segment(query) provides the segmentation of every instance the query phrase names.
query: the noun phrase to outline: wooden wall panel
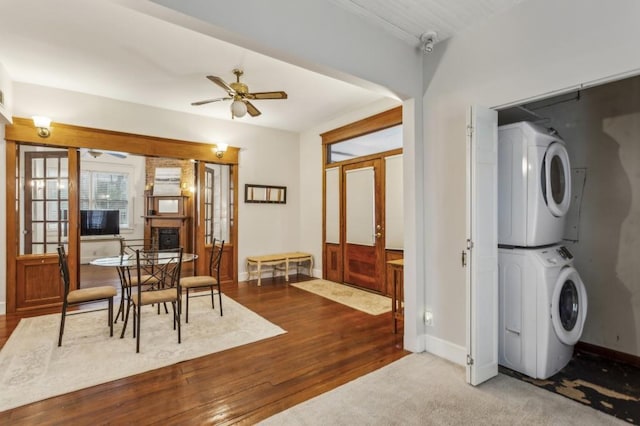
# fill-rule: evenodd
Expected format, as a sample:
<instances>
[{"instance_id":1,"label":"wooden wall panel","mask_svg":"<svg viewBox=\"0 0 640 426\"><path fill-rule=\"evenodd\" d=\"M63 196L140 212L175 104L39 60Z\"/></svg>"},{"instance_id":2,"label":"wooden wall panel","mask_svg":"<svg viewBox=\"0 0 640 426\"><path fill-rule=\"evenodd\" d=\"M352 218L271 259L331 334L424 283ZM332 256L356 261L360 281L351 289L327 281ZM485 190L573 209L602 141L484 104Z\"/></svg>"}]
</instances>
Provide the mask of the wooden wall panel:
<instances>
[{"instance_id":1,"label":"wooden wall panel","mask_svg":"<svg viewBox=\"0 0 640 426\"><path fill-rule=\"evenodd\" d=\"M25 256L20 256L17 261L17 280L23 285L17 286L16 297L16 311L21 311L59 304L63 301L63 288L59 271L57 255L29 255Z\"/></svg>"},{"instance_id":2,"label":"wooden wall panel","mask_svg":"<svg viewBox=\"0 0 640 426\"><path fill-rule=\"evenodd\" d=\"M336 282L343 283L343 259L341 246L338 244L325 244L325 250L324 275L325 279Z\"/></svg>"}]
</instances>

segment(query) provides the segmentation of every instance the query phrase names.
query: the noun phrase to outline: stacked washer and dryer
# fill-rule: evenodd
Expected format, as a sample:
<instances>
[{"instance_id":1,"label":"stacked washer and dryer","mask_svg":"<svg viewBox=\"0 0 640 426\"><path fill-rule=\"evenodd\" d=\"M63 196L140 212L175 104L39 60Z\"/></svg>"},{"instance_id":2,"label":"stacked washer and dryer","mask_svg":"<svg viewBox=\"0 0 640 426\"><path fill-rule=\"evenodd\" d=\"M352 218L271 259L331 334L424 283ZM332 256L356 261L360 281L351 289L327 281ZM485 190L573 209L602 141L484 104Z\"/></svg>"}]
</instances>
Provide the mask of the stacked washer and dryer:
<instances>
[{"instance_id":1,"label":"stacked washer and dryer","mask_svg":"<svg viewBox=\"0 0 640 426\"><path fill-rule=\"evenodd\" d=\"M571 180L569 159L564 142L553 129L548 129L529 122L521 122L498 127L498 223L499 309L499 364L537 379L546 379L565 367L573 355L573 347L581 335L587 311L587 295L581 279L573 264L573 256L562 243L566 216L569 209L571 197Z\"/></svg>"}]
</instances>

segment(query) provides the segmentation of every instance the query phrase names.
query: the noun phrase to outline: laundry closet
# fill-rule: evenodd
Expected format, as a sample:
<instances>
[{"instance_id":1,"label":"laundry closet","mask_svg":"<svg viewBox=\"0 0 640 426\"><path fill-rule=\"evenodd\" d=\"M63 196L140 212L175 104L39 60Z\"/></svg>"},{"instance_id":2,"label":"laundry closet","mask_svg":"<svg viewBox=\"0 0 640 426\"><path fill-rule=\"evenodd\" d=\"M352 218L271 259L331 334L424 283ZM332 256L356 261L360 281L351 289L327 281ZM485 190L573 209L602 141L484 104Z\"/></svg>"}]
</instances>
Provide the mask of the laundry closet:
<instances>
[{"instance_id":1,"label":"laundry closet","mask_svg":"<svg viewBox=\"0 0 640 426\"><path fill-rule=\"evenodd\" d=\"M584 285L588 301L588 309L579 344L622 359L640 361L640 77L634 77L498 111L499 127L526 121L542 127L563 140L570 162L571 203L565 216L564 232L557 247L565 247L574 268L578 271ZM567 253L561 253L553 246L549 251L535 255L548 262L565 261ZM501 314L506 315L501 299ZM516 330L513 336L519 337L520 331ZM502 319L501 330L506 327Z\"/></svg>"}]
</instances>

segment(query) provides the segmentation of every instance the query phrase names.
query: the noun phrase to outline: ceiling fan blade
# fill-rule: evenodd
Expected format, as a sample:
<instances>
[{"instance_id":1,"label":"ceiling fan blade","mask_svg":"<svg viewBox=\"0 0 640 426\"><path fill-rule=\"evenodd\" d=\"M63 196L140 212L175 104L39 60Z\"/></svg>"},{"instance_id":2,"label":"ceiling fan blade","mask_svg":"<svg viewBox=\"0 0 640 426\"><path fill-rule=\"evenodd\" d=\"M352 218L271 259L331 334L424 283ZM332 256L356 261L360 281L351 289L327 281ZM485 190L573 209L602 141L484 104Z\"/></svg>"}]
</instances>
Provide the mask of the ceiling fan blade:
<instances>
[{"instance_id":1,"label":"ceiling fan blade","mask_svg":"<svg viewBox=\"0 0 640 426\"><path fill-rule=\"evenodd\" d=\"M283 91L274 91L272 92L264 92L248 93L246 97L250 99L264 100L265 99L287 99L288 97L287 93Z\"/></svg>"},{"instance_id":2,"label":"ceiling fan blade","mask_svg":"<svg viewBox=\"0 0 640 426\"><path fill-rule=\"evenodd\" d=\"M247 106L247 112L253 117L255 117L261 114L261 113L251 102L247 101L245 101L245 103Z\"/></svg>"},{"instance_id":3,"label":"ceiling fan blade","mask_svg":"<svg viewBox=\"0 0 640 426\"><path fill-rule=\"evenodd\" d=\"M221 98L218 98L200 101L191 103L192 106L197 106L214 102L223 101L233 99L230 97L225 97Z\"/></svg>"},{"instance_id":4,"label":"ceiling fan blade","mask_svg":"<svg viewBox=\"0 0 640 426\"><path fill-rule=\"evenodd\" d=\"M128 155L126 153L113 151L106 151L106 153L112 156L123 159L126 158L127 158Z\"/></svg>"},{"instance_id":5,"label":"ceiling fan blade","mask_svg":"<svg viewBox=\"0 0 640 426\"><path fill-rule=\"evenodd\" d=\"M231 95L235 94L235 90L232 87L219 77L215 76L207 76L207 80L208 79L222 88L226 91Z\"/></svg>"}]
</instances>

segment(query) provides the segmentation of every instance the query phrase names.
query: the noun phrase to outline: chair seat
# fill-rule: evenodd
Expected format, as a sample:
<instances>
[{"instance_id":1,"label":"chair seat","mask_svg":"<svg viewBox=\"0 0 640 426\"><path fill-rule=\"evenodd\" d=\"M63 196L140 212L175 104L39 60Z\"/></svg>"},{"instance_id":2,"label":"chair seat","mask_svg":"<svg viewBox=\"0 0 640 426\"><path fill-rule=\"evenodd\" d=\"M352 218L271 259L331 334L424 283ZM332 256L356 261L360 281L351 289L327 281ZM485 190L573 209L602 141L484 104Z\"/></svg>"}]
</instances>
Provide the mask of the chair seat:
<instances>
[{"instance_id":1,"label":"chair seat","mask_svg":"<svg viewBox=\"0 0 640 426\"><path fill-rule=\"evenodd\" d=\"M217 285L217 281L214 277L210 276L191 276L189 277L185 277L180 279L180 283L181 287L186 288L193 288Z\"/></svg>"},{"instance_id":2,"label":"chair seat","mask_svg":"<svg viewBox=\"0 0 640 426\"><path fill-rule=\"evenodd\" d=\"M117 292L115 287L109 286L102 286L98 287L74 290L69 292L67 298L68 303L72 304L77 303L87 302L104 299L116 296Z\"/></svg>"},{"instance_id":3,"label":"chair seat","mask_svg":"<svg viewBox=\"0 0 640 426\"><path fill-rule=\"evenodd\" d=\"M168 289L146 292L141 292L140 303L141 305L145 305L176 301L178 298L177 288L170 288ZM136 297L133 297L132 303L137 304L138 301Z\"/></svg>"}]
</instances>

